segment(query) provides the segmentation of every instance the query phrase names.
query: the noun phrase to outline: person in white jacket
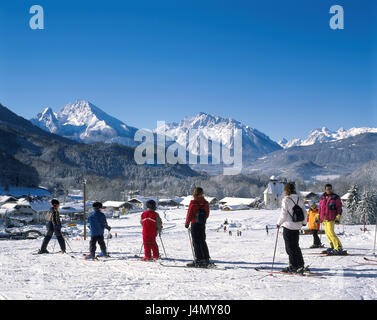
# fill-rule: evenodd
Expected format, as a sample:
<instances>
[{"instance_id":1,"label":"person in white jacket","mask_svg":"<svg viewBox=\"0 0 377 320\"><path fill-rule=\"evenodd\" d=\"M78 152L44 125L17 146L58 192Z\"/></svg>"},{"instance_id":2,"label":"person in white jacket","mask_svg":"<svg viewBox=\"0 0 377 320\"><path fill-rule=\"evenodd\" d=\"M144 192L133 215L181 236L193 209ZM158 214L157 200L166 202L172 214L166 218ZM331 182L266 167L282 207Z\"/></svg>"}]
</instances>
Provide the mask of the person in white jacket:
<instances>
[{"instance_id":1,"label":"person in white jacket","mask_svg":"<svg viewBox=\"0 0 377 320\"><path fill-rule=\"evenodd\" d=\"M284 187L285 196L282 201L281 213L277 223L277 228L283 227L283 239L284 237L286 251L289 257L289 266L281 271L283 272L296 273L302 273L309 270L305 270L304 262L301 250L299 246L299 232L302 227L306 225L307 218L307 214L303 199L302 199L296 194L295 185L294 183L287 183ZM293 222L293 213L295 205L297 205L302 209L303 221Z\"/></svg>"}]
</instances>

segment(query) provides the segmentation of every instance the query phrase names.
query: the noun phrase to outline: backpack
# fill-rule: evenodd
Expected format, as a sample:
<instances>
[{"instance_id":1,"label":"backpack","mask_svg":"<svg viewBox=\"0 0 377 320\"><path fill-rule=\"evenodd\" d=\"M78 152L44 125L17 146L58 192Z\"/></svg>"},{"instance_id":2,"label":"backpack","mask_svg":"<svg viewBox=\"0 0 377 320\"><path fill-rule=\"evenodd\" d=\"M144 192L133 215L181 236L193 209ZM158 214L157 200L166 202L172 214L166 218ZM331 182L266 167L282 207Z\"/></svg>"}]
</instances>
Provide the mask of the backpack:
<instances>
[{"instance_id":1,"label":"backpack","mask_svg":"<svg viewBox=\"0 0 377 320\"><path fill-rule=\"evenodd\" d=\"M298 204L299 202L299 197L296 204L292 199L288 197L294 204L293 210L293 214L291 215L288 210L288 213L291 217L293 222L300 222L304 221L304 213L302 209Z\"/></svg>"},{"instance_id":2,"label":"backpack","mask_svg":"<svg viewBox=\"0 0 377 320\"><path fill-rule=\"evenodd\" d=\"M196 223L205 224L207 219L207 214L203 206L202 207L201 206L196 214L195 219Z\"/></svg>"}]
</instances>

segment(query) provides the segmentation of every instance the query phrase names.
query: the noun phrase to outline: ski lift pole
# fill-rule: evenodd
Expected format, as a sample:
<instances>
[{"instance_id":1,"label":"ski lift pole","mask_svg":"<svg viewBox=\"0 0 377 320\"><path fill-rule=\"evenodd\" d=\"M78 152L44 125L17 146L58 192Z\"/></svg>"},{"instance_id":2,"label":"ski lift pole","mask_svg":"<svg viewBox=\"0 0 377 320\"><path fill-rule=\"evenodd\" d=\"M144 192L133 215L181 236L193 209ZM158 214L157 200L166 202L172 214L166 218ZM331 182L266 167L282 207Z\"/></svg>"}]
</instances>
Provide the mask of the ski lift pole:
<instances>
[{"instance_id":1,"label":"ski lift pole","mask_svg":"<svg viewBox=\"0 0 377 320\"><path fill-rule=\"evenodd\" d=\"M377 223L376 221L375 235L374 242L373 255L375 255L376 243L377 229Z\"/></svg>"}]
</instances>

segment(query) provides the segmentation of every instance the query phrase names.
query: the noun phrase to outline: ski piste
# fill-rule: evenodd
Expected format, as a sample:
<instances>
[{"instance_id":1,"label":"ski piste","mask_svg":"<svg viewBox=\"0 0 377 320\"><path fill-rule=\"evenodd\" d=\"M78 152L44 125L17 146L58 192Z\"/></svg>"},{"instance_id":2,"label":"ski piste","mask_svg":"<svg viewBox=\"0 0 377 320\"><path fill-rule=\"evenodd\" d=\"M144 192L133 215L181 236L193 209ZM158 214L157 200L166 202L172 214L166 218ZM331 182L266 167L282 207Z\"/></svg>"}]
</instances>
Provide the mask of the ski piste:
<instances>
[{"instance_id":1,"label":"ski piste","mask_svg":"<svg viewBox=\"0 0 377 320\"><path fill-rule=\"evenodd\" d=\"M270 274L271 276L275 274L288 275L294 276L309 277L321 278L326 279L325 275L322 273L313 272L295 273L291 273L273 270L270 269L265 267L259 267L253 269L259 272L265 272Z\"/></svg>"}]
</instances>

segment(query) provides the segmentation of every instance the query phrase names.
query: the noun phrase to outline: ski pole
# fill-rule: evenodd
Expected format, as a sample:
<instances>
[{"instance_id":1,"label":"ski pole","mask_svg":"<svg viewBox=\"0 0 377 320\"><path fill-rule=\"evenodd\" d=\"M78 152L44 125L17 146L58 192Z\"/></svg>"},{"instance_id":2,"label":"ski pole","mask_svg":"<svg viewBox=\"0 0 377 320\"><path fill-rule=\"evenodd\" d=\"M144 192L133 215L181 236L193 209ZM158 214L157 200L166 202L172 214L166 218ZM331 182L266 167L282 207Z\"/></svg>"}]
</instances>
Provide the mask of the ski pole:
<instances>
[{"instance_id":1,"label":"ski pole","mask_svg":"<svg viewBox=\"0 0 377 320\"><path fill-rule=\"evenodd\" d=\"M141 255L143 246L143 244L142 242L139 254L139 257Z\"/></svg>"},{"instance_id":2,"label":"ski pole","mask_svg":"<svg viewBox=\"0 0 377 320\"><path fill-rule=\"evenodd\" d=\"M376 242L377 228L377 224L376 222L375 235L374 242L373 255L375 255Z\"/></svg>"},{"instance_id":3,"label":"ski pole","mask_svg":"<svg viewBox=\"0 0 377 320\"><path fill-rule=\"evenodd\" d=\"M57 241L56 237L55 239L53 247L53 250L52 250L54 253L56 243Z\"/></svg>"},{"instance_id":4,"label":"ski pole","mask_svg":"<svg viewBox=\"0 0 377 320\"><path fill-rule=\"evenodd\" d=\"M71 253L74 253L68 241L68 240L67 238L67 242L64 236L63 238L65 242L68 246L71 251Z\"/></svg>"},{"instance_id":5,"label":"ski pole","mask_svg":"<svg viewBox=\"0 0 377 320\"><path fill-rule=\"evenodd\" d=\"M167 258L168 258L166 253L164 245L162 239L161 234L159 234L159 237L164 251L166 259Z\"/></svg>"},{"instance_id":6,"label":"ski pole","mask_svg":"<svg viewBox=\"0 0 377 320\"><path fill-rule=\"evenodd\" d=\"M194 261L196 261L195 253L194 250L192 241L191 232L190 233L191 229L189 227L188 229L188 233L191 247Z\"/></svg>"},{"instance_id":7,"label":"ski pole","mask_svg":"<svg viewBox=\"0 0 377 320\"><path fill-rule=\"evenodd\" d=\"M279 228L277 228L277 232L274 251L273 258L273 260L271 270L272 273L273 271L273 270L275 258L277 245L279 232Z\"/></svg>"}]
</instances>

